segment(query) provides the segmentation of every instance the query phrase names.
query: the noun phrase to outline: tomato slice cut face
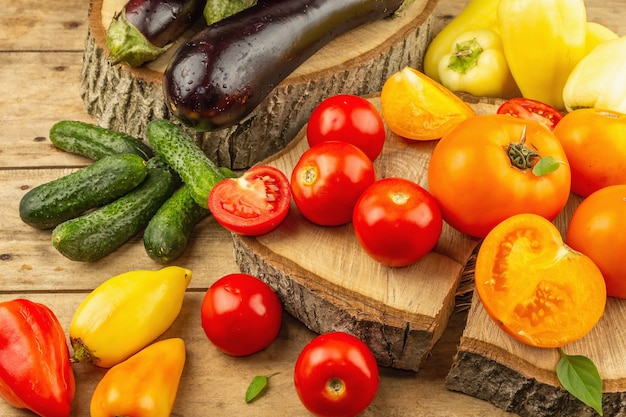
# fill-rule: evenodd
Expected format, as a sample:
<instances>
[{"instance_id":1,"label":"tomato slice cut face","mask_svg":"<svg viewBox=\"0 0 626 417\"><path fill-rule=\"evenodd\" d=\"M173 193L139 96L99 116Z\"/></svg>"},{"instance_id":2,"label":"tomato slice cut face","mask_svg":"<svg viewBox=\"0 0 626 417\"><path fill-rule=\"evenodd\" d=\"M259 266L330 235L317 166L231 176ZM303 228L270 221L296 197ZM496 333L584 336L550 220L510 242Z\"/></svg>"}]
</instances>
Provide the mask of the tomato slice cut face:
<instances>
[{"instance_id":1,"label":"tomato slice cut face","mask_svg":"<svg viewBox=\"0 0 626 417\"><path fill-rule=\"evenodd\" d=\"M277 227L287 216L291 200L291 192L288 179L282 171L274 167L266 165L259 165L251 168L238 178L226 178L215 185L208 197L208 207L217 222L230 231L238 234L250 236L258 236L269 232Z\"/></svg>"},{"instance_id":2,"label":"tomato slice cut face","mask_svg":"<svg viewBox=\"0 0 626 417\"><path fill-rule=\"evenodd\" d=\"M479 250L475 270L475 287L486 311L495 323L514 338L528 345L539 347L561 347L586 335L595 325L603 314L607 298L605 282L600 271L591 259L565 245L557 228L543 217L532 214L520 214L511 217L497 225L485 238Z\"/></svg>"},{"instance_id":3,"label":"tomato slice cut face","mask_svg":"<svg viewBox=\"0 0 626 417\"><path fill-rule=\"evenodd\" d=\"M537 100L522 98L512 98L503 103L497 110L497 114L504 114L530 121L535 121L544 125L553 131L558 122L563 118L563 114L557 109L547 104Z\"/></svg>"}]
</instances>

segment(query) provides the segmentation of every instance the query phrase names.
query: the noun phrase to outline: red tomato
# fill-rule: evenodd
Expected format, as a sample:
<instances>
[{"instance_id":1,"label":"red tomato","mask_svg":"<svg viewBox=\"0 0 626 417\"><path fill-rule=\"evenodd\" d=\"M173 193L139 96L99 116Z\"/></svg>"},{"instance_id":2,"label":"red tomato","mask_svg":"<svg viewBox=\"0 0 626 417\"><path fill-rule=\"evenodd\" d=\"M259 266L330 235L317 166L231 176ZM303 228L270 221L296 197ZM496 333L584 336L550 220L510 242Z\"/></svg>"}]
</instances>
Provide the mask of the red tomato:
<instances>
[{"instance_id":1,"label":"red tomato","mask_svg":"<svg viewBox=\"0 0 626 417\"><path fill-rule=\"evenodd\" d=\"M303 153L293 170L291 178L291 187L294 200L302 215L313 223L324 226L335 226L349 223L352 218L352 213L357 200L365 189L375 181L375 170L372 162L363 151L350 143L335 141L325 141L310 148Z\"/></svg>"},{"instance_id":2,"label":"red tomato","mask_svg":"<svg viewBox=\"0 0 626 417\"><path fill-rule=\"evenodd\" d=\"M225 228L235 233L251 236L256 236L267 233L277 227L287 216L291 200L291 193L288 179L284 173L278 169L267 165L258 165L251 168L238 178L227 178L217 183L213 188L208 198L208 207L215 219Z\"/></svg>"},{"instance_id":3,"label":"red tomato","mask_svg":"<svg viewBox=\"0 0 626 417\"><path fill-rule=\"evenodd\" d=\"M257 352L269 346L278 335L282 321L282 305L278 297L271 287L256 277L247 274L235 273L224 276L217 281L206 291L201 308L201 323L207 337L216 347L225 353L234 356L246 356Z\"/></svg>"},{"instance_id":4,"label":"red tomato","mask_svg":"<svg viewBox=\"0 0 626 417\"><path fill-rule=\"evenodd\" d=\"M569 224L566 236L566 243L574 249L586 255L593 260L602 273L606 283L607 295L626 300L626 185L615 185L603 188L591 194L576 208Z\"/></svg>"},{"instance_id":5,"label":"red tomato","mask_svg":"<svg viewBox=\"0 0 626 417\"><path fill-rule=\"evenodd\" d=\"M316 107L311 114L307 126L307 140L311 147L321 142L332 140L349 142L363 150L371 160L376 159L381 152L385 141L385 129L381 114L371 102L359 96L343 94L327 98Z\"/></svg>"},{"instance_id":6,"label":"red tomato","mask_svg":"<svg viewBox=\"0 0 626 417\"><path fill-rule=\"evenodd\" d=\"M526 98L512 98L503 103L497 110L497 114L504 114L531 121L535 121L543 124L551 130L554 130L555 127L563 117L563 114L557 109L543 102Z\"/></svg>"},{"instance_id":7,"label":"red tomato","mask_svg":"<svg viewBox=\"0 0 626 417\"><path fill-rule=\"evenodd\" d=\"M302 403L310 412L319 417L349 417L356 416L367 408L373 400L379 387L379 373L376 361L372 353L366 344L354 336L341 332L330 332L316 337L303 348L295 364L294 377L295 388Z\"/></svg>"},{"instance_id":8,"label":"red tomato","mask_svg":"<svg viewBox=\"0 0 626 417\"><path fill-rule=\"evenodd\" d=\"M482 238L497 224L512 215L526 212L540 215L550 220L554 219L564 207L570 195L571 174L566 155L559 141L551 131L540 124L509 116L492 114L472 117L460 123L437 143L430 160L428 171L428 188L439 204L445 221L458 230L471 236Z\"/></svg>"},{"instance_id":9,"label":"red tomato","mask_svg":"<svg viewBox=\"0 0 626 417\"><path fill-rule=\"evenodd\" d=\"M589 108L591 109L580 109L569 112L557 126L554 132L565 150L572 172L572 192L584 197L606 186L626 183L626 114L611 111Z\"/></svg>"},{"instance_id":10,"label":"red tomato","mask_svg":"<svg viewBox=\"0 0 626 417\"><path fill-rule=\"evenodd\" d=\"M406 179L389 177L377 181L366 189L356 204L353 215L353 228L358 241L364 249L373 259L387 266L400 267L414 263L433 249L438 241L442 228L442 215L437 203L433 197L423 188L417 184Z\"/></svg>"}]
</instances>

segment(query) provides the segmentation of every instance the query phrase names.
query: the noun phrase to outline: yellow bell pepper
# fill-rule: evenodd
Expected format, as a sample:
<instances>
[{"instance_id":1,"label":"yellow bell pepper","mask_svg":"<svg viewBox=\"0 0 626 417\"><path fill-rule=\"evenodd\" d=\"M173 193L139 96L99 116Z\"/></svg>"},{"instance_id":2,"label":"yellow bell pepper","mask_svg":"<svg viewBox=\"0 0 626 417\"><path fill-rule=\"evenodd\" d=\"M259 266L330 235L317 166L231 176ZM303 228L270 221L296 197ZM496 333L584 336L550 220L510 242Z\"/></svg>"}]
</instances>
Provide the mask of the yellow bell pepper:
<instances>
[{"instance_id":1,"label":"yellow bell pepper","mask_svg":"<svg viewBox=\"0 0 626 417\"><path fill-rule=\"evenodd\" d=\"M563 88L570 73L585 54L586 30L586 10L583 0L500 0L497 14L500 33L506 58L512 75L524 97L541 101L559 109L564 109Z\"/></svg>"},{"instance_id":2,"label":"yellow bell pepper","mask_svg":"<svg viewBox=\"0 0 626 417\"><path fill-rule=\"evenodd\" d=\"M617 39L605 41L597 46L579 62L570 75L563 90L563 99L565 107L568 111L580 108L598 108L622 113L626 113L626 35Z\"/></svg>"},{"instance_id":3,"label":"yellow bell pepper","mask_svg":"<svg viewBox=\"0 0 626 417\"><path fill-rule=\"evenodd\" d=\"M461 34L470 30L483 29L498 30L497 19L496 13L499 0L471 0L464 9L441 30L432 40L428 46L425 53L423 63L423 72L432 79L438 82L442 82L439 76L439 63L442 57L450 53L454 45L454 40Z\"/></svg>"},{"instance_id":4,"label":"yellow bell pepper","mask_svg":"<svg viewBox=\"0 0 626 417\"><path fill-rule=\"evenodd\" d=\"M508 98L517 97L520 93L510 72L502 48L502 43L497 33L488 29L479 29L463 33L453 41L453 48L451 52L443 57L439 63L439 75L444 86L453 91L462 91L476 96Z\"/></svg>"},{"instance_id":5,"label":"yellow bell pepper","mask_svg":"<svg viewBox=\"0 0 626 417\"><path fill-rule=\"evenodd\" d=\"M586 24L586 53L585 55L592 51L596 46L605 41L610 40L617 39L619 36L615 32L603 25L596 22L592 22L588 21Z\"/></svg>"},{"instance_id":6,"label":"yellow bell pepper","mask_svg":"<svg viewBox=\"0 0 626 417\"><path fill-rule=\"evenodd\" d=\"M186 358L185 345L183 340L179 338L172 338L156 342L146 347L131 357L109 369L100 381L93 392L90 404L90 417L130 416L135 417L170 417L175 401Z\"/></svg>"},{"instance_id":7,"label":"yellow bell pepper","mask_svg":"<svg viewBox=\"0 0 626 417\"><path fill-rule=\"evenodd\" d=\"M192 271L181 267L169 266L156 271L139 270L127 272L110 278L94 289L81 303L73 316L69 329L70 340L74 351L73 360L77 362L86 361L103 368L109 368L121 362L145 347L168 329L180 313L185 292L191 280Z\"/></svg>"}]
</instances>

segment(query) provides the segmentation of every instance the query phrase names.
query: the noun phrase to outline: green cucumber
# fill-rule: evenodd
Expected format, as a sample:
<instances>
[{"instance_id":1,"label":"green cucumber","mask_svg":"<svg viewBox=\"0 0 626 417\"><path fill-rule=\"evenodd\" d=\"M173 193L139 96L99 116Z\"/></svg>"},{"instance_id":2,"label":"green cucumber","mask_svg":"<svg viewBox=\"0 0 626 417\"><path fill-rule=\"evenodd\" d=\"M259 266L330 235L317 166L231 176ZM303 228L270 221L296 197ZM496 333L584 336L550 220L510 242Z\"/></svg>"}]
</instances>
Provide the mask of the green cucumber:
<instances>
[{"instance_id":1,"label":"green cucumber","mask_svg":"<svg viewBox=\"0 0 626 417\"><path fill-rule=\"evenodd\" d=\"M150 159L147 166L148 173L143 183L134 190L111 203L77 218L71 219L58 225L52 232L52 242L55 248L66 257L74 261L89 262L97 261L113 252L146 226L152 217L166 200L172 195L175 185L175 179L171 171L152 164Z\"/></svg>"},{"instance_id":2,"label":"green cucumber","mask_svg":"<svg viewBox=\"0 0 626 417\"><path fill-rule=\"evenodd\" d=\"M210 211L198 205L191 196L189 186L183 185L163 204L152 218L144 231L143 240L146 252L151 259L162 264L167 264L179 257L186 249L191 231L198 222L209 215Z\"/></svg>"},{"instance_id":3,"label":"green cucumber","mask_svg":"<svg viewBox=\"0 0 626 417\"><path fill-rule=\"evenodd\" d=\"M151 121L147 126L146 134L148 141L155 153L161 157L180 177L183 183L190 187L190 193L195 202L202 207L207 208L208 195L215 184L225 178L223 174L214 162L210 160L194 140L179 126L168 120L161 119Z\"/></svg>"},{"instance_id":4,"label":"green cucumber","mask_svg":"<svg viewBox=\"0 0 626 417\"><path fill-rule=\"evenodd\" d=\"M189 185L183 185L163 204L152 218L144 231L143 238L145 250L151 259L162 264L168 264L179 257L187 247L190 235L195 225L210 214L209 210L198 205L192 197ZM220 171L227 177L237 177L234 172L228 168L220 167Z\"/></svg>"},{"instance_id":5,"label":"green cucumber","mask_svg":"<svg viewBox=\"0 0 626 417\"><path fill-rule=\"evenodd\" d=\"M111 202L137 187L146 178L147 170L145 161L139 156L132 154L122 154L105 157L68 175L56 179L33 188L22 197L19 207L19 213L23 222L38 229L46 229L54 227L65 221L78 216L91 209L96 208Z\"/></svg>"},{"instance_id":6,"label":"green cucumber","mask_svg":"<svg viewBox=\"0 0 626 417\"><path fill-rule=\"evenodd\" d=\"M111 130L92 124L78 121L64 120L54 124L50 130L50 140L56 147L65 151L87 157L94 160L98 160L106 156L126 153L135 154L146 160L150 159L153 153L149 146L148 146L139 139L121 132Z\"/></svg>"}]
</instances>

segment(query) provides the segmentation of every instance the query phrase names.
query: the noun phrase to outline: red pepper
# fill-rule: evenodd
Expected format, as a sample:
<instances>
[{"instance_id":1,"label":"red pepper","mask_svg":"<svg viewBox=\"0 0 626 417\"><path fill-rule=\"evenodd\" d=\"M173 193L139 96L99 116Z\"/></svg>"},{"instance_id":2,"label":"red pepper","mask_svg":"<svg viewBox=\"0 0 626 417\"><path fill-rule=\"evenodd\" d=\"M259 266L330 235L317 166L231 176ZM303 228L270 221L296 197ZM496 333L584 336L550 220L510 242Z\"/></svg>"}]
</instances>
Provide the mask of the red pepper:
<instances>
[{"instance_id":1,"label":"red pepper","mask_svg":"<svg viewBox=\"0 0 626 417\"><path fill-rule=\"evenodd\" d=\"M0 302L0 396L8 403L17 408L27 409L43 417L67 417L70 413L70 407L75 391L75 380L65 333L56 316L47 306L24 299L15 299L10 301Z\"/></svg>"}]
</instances>

